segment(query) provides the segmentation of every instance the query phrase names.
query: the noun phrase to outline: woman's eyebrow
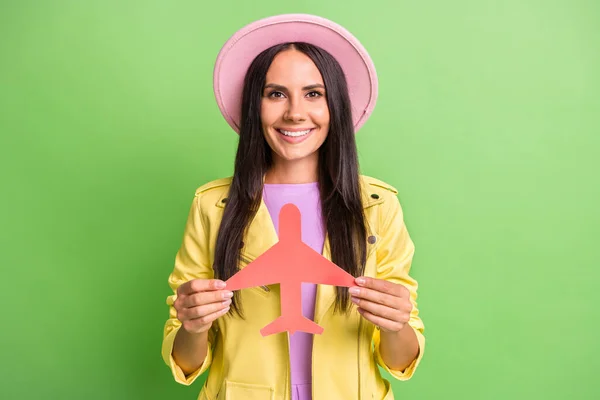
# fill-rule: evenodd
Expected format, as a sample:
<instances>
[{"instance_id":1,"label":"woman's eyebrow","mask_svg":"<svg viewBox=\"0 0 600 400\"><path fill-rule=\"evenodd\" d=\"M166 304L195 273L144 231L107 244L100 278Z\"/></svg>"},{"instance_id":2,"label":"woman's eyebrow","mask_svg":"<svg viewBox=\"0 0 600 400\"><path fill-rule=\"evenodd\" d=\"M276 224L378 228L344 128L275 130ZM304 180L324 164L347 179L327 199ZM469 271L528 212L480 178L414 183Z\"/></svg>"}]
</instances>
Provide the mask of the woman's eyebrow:
<instances>
[{"instance_id":1,"label":"woman's eyebrow","mask_svg":"<svg viewBox=\"0 0 600 400\"><path fill-rule=\"evenodd\" d=\"M287 91L287 89L285 86L272 83L265 85L264 89L271 88L272 88L279 91ZM320 84L314 84L303 87L302 90L309 90L317 88L320 88L325 89L324 85Z\"/></svg>"}]
</instances>

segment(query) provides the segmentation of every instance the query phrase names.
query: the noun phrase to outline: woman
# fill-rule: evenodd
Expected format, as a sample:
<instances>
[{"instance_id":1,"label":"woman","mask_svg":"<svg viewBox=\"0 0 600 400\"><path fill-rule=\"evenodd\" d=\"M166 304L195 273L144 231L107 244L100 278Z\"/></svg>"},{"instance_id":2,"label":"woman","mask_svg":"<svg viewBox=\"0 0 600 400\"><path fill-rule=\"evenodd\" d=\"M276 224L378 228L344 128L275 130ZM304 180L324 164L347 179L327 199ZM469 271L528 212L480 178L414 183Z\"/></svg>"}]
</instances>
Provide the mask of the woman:
<instances>
[{"instance_id":1,"label":"woman","mask_svg":"<svg viewBox=\"0 0 600 400\"><path fill-rule=\"evenodd\" d=\"M175 292L168 299L171 314L165 326L162 354L178 382L189 385L204 371L212 367L199 399L390 399L394 397L389 385L379 374L377 363L399 380L410 379L424 352L423 326L416 307L417 282L408 275L414 248L406 229L396 190L379 180L359 175L354 133L371 113L376 97L377 83L370 57L351 34L331 21L308 15L283 15L258 21L237 32L222 49L215 68L215 93L223 115L240 135L233 177L210 182L197 190L169 284ZM325 328L322 335L280 333L264 337L258 331L280 315L279 287L275 285L228 292L225 281L277 242L279 209L286 203L293 203L302 211L302 241L358 279L351 289L321 285L303 284L302 300L303 314Z\"/></svg>"}]
</instances>

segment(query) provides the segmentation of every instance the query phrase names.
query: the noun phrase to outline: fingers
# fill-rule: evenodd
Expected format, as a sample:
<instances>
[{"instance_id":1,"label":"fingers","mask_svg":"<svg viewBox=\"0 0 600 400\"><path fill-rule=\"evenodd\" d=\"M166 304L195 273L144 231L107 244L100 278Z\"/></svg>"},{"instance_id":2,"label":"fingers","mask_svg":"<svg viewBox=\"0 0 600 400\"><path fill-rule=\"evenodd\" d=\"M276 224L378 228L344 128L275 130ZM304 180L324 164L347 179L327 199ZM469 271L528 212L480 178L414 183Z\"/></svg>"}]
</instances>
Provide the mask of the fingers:
<instances>
[{"instance_id":1,"label":"fingers","mask_svg":"<svg viewBox=\"0 0 600 400\"><path fill-rule=\"evenodd\" d=\"M386 293L375 290L362 287L351 287L348 292L354 297L367 300L376 303L381 304L393 308L398 308L406 299Z\"/></svg>"},{"instance_id":2,"label":"fingers","mask_svg":"<svg viewBox=\"0 0 600 400\"><path fill-rule=\"evenodd\" d=\"M358 312L366 319L374 324L384 331L390 331L395 332L399 331L404 328L405 324L400 322L390 320L373 314L368 311L361 309L363 308L358 308Z\"/></svg>"},{"instance_id":3,"label":"fingers","mask_svg":"<svg viewBox=\"0 0 600 400\"><path fill-rule=\"evenodd\" d=\"M408 289L401 285L386 280L369 277L362 276L355 280L359 286L377 291L377 292L386 293L393 296L400 297L405 297L406 293Z\"/></svg>"},{"instance_id":4,"label":"fingers","mask_svg":"<svg viewBox=\"0 0 600 400\"><path fill-rule=\"evenodd\" d=\"M373 302L355 297L351 297L352 302L356 304L360 309L368 312L373 315L386 319L393 321L405 323L410 319L410 311L405 307L402 309L397 309Z\"/></svg>"},{"instance_id":5,"label":"fingers","mask_svg":"<svg viewBox=\"0 0 600 400\"><path fill-rule=\"evenodd\" d=\"M224 315L229 311L233 296L233 292L226 290L218 290L219 287L224 288L224 282L217 280L211 280L195 279L180 285L177 291L178 294L173 306L177 312L177 318L181 321L183 328L189 332L199 333L207 331L215 320Z\"/></svg>"},{"instance_id":6,"label":"fingers","mask_svg":"<svg viewBox=\"0 0 600 400\"><path fill-rule=\"evenodd\" d=\"M184 283L178 287L177 292L177 296L192 294L198 292L217 290L225 288L226 283L221 280L213 279L195 279Z\"/></svg>"},{"instance_id":7,"label":"fingers","mask_svg":"<svg viewBox=\"0 0 600 400\"><path fill-rule=\"evenodd\" d=\"M177 297L173 304L173 306L177 312L177 317L182 323L183 328L190 332L203 332L209 329L212 324L212 322L229 311L233 292L226 290L221 290L225 285L224 281L216 280L194 279L179 286L177 290Z\"/></svg>"},{"instance_id":8,"label":"fingers","mask_svg":"<svg viewBox=\"0 0 600 400\"><path fill-rule=\"evenodd\" d=\"M226 309L230 309L231 299L226 300L217 302L183 309L182 311L178 312L178 319L183 322L189 320L200 320L196 322L207 324L213 320L208 320L208 316L212 315L212 314L221 312Z\"/></svg>"},{"instance_id":9,"label":"fingers","mask_svg":"<svg viewBox=\"0 0 600 400\"><path fill-rule=\"evenodd\" d=\"M351 287L349 290L352 302L358 306L358 311L363 317L384 330L391 331L399 331L409 321L413 306L410 300L410 292L404 286L381 280L366 278L361 287Z\"/></svg>"},{"instance_id":10,"label":"fingers","mask_svg":"<svg viewBox=\"0 0 600 400\"><path fill-rule=\"evenodd\" d=\"M182 323L183 328L189 332L202 332L208 330L209 328L215 320L224 315L229 311L230 307L226 306L220 310L198 318L185 320Z\"/></svg>"},{"instance_id":11,"label":"fingers","mask_svg":"<svg viewBox=\"0 0 600 400\"><path fill-rule=\"evenodd\" d=\"M233 297L233 292L225 290L220 290L216 291L209 291L196 293L189 295L185 295L175 301L177 304L176 308L188 308L202 305L212 303L223 301L229 299Z\"/></svg>"}]
</instances>

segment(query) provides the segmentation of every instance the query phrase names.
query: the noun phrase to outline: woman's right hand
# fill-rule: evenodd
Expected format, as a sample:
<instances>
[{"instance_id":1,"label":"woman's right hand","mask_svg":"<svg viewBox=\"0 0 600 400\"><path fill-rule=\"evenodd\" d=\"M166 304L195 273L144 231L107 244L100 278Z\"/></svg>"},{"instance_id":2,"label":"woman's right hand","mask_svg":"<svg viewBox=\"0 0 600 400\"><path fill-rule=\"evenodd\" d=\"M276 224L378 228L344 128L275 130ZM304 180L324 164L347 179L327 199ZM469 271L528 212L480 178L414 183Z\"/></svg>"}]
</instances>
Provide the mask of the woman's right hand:
<instances>
[{"instance_id":1,"label":"woman's right hand","mask_svg":"<svg viewBox=\"0 0 600 400\"><path fill-rule=\"evenodd\" d=\"M233 292L226 290L221 290L226 286L224 281L213 279L194 279L179 286L177 290L177 298L173 305L177 312L177 318L182 322L182 326L188 333L202 333L208 331L216 319L227 313L230 308L231 300L233 296Z\"/></svg>"}]
</instances>

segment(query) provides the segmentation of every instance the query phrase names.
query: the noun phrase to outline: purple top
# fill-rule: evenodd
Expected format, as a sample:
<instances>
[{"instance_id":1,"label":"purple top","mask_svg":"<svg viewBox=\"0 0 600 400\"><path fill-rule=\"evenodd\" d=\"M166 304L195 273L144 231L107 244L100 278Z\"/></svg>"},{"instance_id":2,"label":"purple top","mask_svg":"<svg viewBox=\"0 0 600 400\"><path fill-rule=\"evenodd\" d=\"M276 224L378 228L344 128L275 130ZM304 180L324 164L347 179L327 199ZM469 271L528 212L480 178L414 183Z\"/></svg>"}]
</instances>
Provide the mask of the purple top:
<instances>
[{"instance_id":1,"label":"purple top","mask_svg":"<svg viewBox=\"0 0 600 400\"><path fill-rule=\"evenodd\" d=\"M323 249L324 241L324 229L321 216L320 196L317 182L304 184L264 184L263 198L277 233L279 229L279 211L286 203L292 203L298 207L301 213L302 241L321 254ZM312 347L313 335L303 332L296 332L290 336L290 352L292 395L292 400L312 400L311 384L312 380ZM302 309L304 317L314 320L316 284L302 283Z\"/></svg>"}]
</instances>

